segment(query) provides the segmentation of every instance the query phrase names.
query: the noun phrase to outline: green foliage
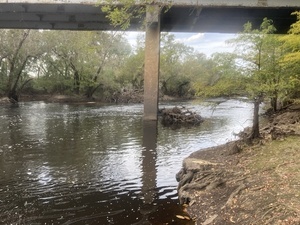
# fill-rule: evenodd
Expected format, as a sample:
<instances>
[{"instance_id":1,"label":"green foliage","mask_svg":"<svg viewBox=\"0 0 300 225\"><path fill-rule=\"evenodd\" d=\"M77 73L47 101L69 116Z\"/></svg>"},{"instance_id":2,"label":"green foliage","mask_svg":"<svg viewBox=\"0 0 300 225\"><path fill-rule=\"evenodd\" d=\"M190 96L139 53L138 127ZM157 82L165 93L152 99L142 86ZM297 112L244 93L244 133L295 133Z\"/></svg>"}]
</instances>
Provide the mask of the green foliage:
<instances>
[{"instance_id":1,"label":"green foliage","mask_svg":"<svg viewBox=\"0 0 300 225\"><path fill-rule=\"evenodd\" d=\"M144 7L140 7L134 6L135 4L135 0L122 0L122 7L117 3L113 0L106 0L105 5L101 7L102 11L107 14L106 17L110 20L112 25L116 27L120 27L124 30L128 29L130 25L132 19L140 18L145 12L145 8Z\"/></svg>"},{"instance_id":2,"label":"green foliage","mask_svg":"<svg viewBox=\"0 0 300 225\"><path fill-rule=\"evenodd\" d=\"M141 90L143 89L143 85L144 79L143 80L144 68L144 50L145 49L141 48L136 51L136 53L131 55L125 60L124 64L117 74L115 81L119 83L122 88L129 89Z\"/></svg>"},{"instance_id":3,"label":"green foliage","mask_svg":"<svg viewBox=\"0 0 300 225\"><path fill-rule=\"evenodd\" d=\"M35 92L45 94L73 94L72 90L73 86L73 80L68 77L58 76L51 76L51 78L46 76L44 76L34 79L33 86Z\"/></svg>"},{"instance_id":4,"label":"green foliage","mask_svg":"<svg viewBox=\"0 0 300 225\"><path fill-rule=\"evenodd\" d=\"M3 60L1 60L0 63L0 96L4 96L6 91L6 86L8 75L8 67L7 63Z\"/></svg>"},{"instance_id":5,"label":"green foliage","mask_svg":"<svg viewBox=\"0 0 300 225\"><path fill-rule=\"evenodd\" d=\"M189 88L190 84L190 76L183 69L183 64L187 61L189 56L194 53L194 50L190 47L183 44L175 41L175 35L167 33L162 33L161 38L161 45L160 68L160 85L162 93L167 95L180 96L180 97L188 95Z\"/></svg>"},{"instance_id":6,"label":"green foliage","mask_svg":"<svg viewBox=\"0 0 300 225\"><path fill-rule=\"evenodd\" d=\"M106 0L100 2L102 12L106 13L106 16L114 27L119 27L124 30L128 29L131 25L131 21L136 20L141 24L141 26L145 24L144 17L145 19L146 10L151 11L151 7L146 7L153 5L153 0L143 0L139 1L131 0L118 0L120 1L112 0ZM171 6L171 0L167 0L165 1L160 1L160 9L165 8L166 12Z\"/></svg>"},{"instance_id":7,"label":"green foliage","mask_svg":"<svg viewBox=\"0 0 300 225\"><path fill-rule=\"evenodd\" d=\"M18 100L18 97L24 86L31 80L28 73L33 71L38 58L44 54L44 44L40 38L40 34L38 31L22 30L3 30L0 34L0 78L3 83L0 87L3 94L16 101Z\"/></svg>"},{"instance_id":8,"label":"green foliage","mask_svg":"<svg viewBox=\"0 0 300 225\"><path fill-rule=\"evenodd\" d=\"M111 76L115 76L114 69L120 67L130 51L130 48L120 32L87 32L54 31L45 33L45 37L49 40L50 50L43 59L43 79L48 79L54 85L46 85L49 87L53 87L51 92L72 91L78 94L84 94L88 97L92 97L95 91ZM56 80L61 80L62 85L56 85Z\"/></svg>"},{"instance_id":9,"label":"green foliage","mask_svg":"<svg viewBox=\"0 0 300 225\"><path fill-rule=\"evenodd\" d=\"M201 68L203 72L202 72L194 86L197 95L203 97L213 97L228 96L245 95L245 82L247 78L239 73L235 59L235 55L228 53L216 53L209 59L204 58Z\"/></svg>"},{"instance_id":10,"label":"green foliage","mask_svg":"<svg viewBox=\"0 0 300 225\"><path fill-rule=\"evenodd\" d=\"M203 97L222 97L229 96L227 97L238 96L244 94L243 89L242 90L243 83L239 80L235 79L231 79L221 78L216 83L216 84L209 86L198 86L200 85L194 87L197 88L197 95Z\"/></svg>"},{"instance_id":11,"label":"green foliage","mask_svg":"<svg viewBox=\"0 0 300 225\"><path fill-rule=\"evenodd\" d=\"M161 46L160 69L160 85L161 93L166 95L179 96L181 97L189 95L191 90L191 74L187 73L185 70L184 64L189 60L189 55L194 54L192 48L185 45L181 43L176 42L174 35L167 33L162 33L161 38ZM116 80L122 88L129 89L141 90L143 88L144 60L144 44L140 41L137 49L135 53L128 57L125 64L119 72Z\"/></svg>"},{"instance_id":12,"label":"green foliage","mask_svg":"<svg viewBox=\"0 0 300 225\"><path fill-rule=\"evenodd\" d=\"M299 36L300 32L300 11L296 11L298 12L291 13L297 17L297 21L293 24L292 24L288 34L280 38L282 42L283 54L283 56L279 63L284 69L285 74L287 74L287 79L289 84L288 89L289 87L287 94L288 92L289 97L294 98L300 97L300 67L299 63L300 59L300 40Z\"/></svg>"},{"instance_id":13,"label":"green foliage","mask_svg":"<svg viewBox=\"0 0 300 225\"><path fill-rule=\"evenodd\" d=\"M118 32L33 31L5 30L0 35L0 95L6 94L17 82L17 90L22 90L27 86L27 91L36 93L67 94L75 93L89 97L95 96L109 99L122 89L133 90L143 90L144 58L144 38L139 38L137 47L133 53L122 33ZM259 29L253 29L251 23L245 24L244 31L234 39L230 41L236 48L236 53L217 53L208 57L181 43L176 41L174 35L167 33L161 33L160 82L161 94L183 97L189 97L195 95L203 97L209 97L243 95L254 97L262 94L274 101L278 99L283 101L299 96L300 92L299 39L300 25L299 21L300 13L296 12L297 22L291 26L290 33L282 37L272 34L275 30L271 20L264 19Z\"/></svg>"},{"instance_id":14,"label":"green foliage","mask_svg":"<svg viewBox=\"0 0 300 225\"><path fill-rule=\"evenodd\" d=\"M278 99L284 99L286 94L285 88L287 87L288 81L282 67L279 63L282 56L281 44L278 36L274 34L276 30L271 19L264 18L264 19L259 29L253 29L251 23L245 23L244 30L237 38L230 40L230 43L234 44L236 48L236 54L241 62L243 74L249 78L249 82L247 84L247 89L249 96L253 97L262 96L262 95L270 98L272 106L275 112L277 108Z\"/></svg>"}]
</instances>

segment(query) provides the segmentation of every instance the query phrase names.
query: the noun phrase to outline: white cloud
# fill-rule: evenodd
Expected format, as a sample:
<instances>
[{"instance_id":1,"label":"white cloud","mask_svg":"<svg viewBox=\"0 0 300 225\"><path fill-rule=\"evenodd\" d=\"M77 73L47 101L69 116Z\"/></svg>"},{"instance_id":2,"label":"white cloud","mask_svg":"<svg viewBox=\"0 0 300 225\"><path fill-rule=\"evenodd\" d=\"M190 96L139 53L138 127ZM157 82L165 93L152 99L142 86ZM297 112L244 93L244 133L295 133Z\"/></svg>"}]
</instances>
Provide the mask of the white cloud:
<instances>
[{"instance_id":1,"label":"white cloud","mask_svg":"<svg viewBox=\"0 0 300 225\"><path fill-rule=\"evenodd\" d=\"M225 41L234 37L234 34L212 33L199 33L195 34L191 33L178 33L180 34L174 33L177 38L176 40L194 48L195 50L203 53L209 56L216 52L232 52L233 48L225 43Z\"/></svg>"},{"instance_id":2,"label":"white cloud","mask_svg":"<svg viewBox=\"0 0 300 225\"><path fill-rule=\"evenodd\" d=\"M209 56L216 52L232 52L233 50L232 46L225 44L226 40L230 39L235 37L235 34L221 33L171 33L175 35L175 39L177 42L184 43L185 45L193 47L195 50L205 54ZM137 37L140 33L141 32L126 32L126 36L129 42L133 48L136 47L136 43Z\"/></svg>"},{"instance_id":3,"label":"white cloud","mask_svg":"<svg viewBox=\"0 0 300 225\"><path fill-rule=\"evenodd\" d=\"M187 40L187 42L193 42L203 39L204 35L204 33L197 33L197 34L190 36Z\"/></svg>"},{"instance_id":4,"label":"white cloud","mask_svg":"<svg viewBox=\"0 0 300 225\"><path fill-rule=\"evenodd\" d=\"M204 33L188 34L190 33L172 33L175 35L176 39L176 41L184 43L188 45L189 43L192 44L190 43L195 43L199 41L204 38Z\"/></svg>"}]
</instances>

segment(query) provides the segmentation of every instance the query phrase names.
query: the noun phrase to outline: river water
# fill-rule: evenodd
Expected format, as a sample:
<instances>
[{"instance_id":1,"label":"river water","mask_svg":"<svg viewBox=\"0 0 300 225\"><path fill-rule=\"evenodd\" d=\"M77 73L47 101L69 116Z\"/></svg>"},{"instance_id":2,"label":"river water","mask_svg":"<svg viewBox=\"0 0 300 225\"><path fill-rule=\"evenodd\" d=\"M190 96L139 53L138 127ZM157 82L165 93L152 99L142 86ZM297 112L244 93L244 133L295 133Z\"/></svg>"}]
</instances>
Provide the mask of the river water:
<instances>
[{"instance_id":1,"label":"river water","mask_svg":"<svg viewBox=\"0 0 300 225\"><path fill-rule=\"evenodd\" d=\"M205 122L196 127L175 129L163 127L160 123L143 122L143 105L139 104L125 105L110 105L88 104L84 105L35 102L28 102L10 106L0 106L0 224L28 224L32 225L53 224L99 224L103 225L116 224L120 225L149 224L159 225L168 224L193 224L188 221L178 219L176 215L182 214L181 207L178 203L177 198L175 174L180 170L183 159L196 150L221 144L236 138L234 134L251 124L252 110L252 104L239 100L215 99L207 102L193 101L161 104L159 108L185 105L188 109L195 111L205 118Z\"/></svg>"}]
</instances>

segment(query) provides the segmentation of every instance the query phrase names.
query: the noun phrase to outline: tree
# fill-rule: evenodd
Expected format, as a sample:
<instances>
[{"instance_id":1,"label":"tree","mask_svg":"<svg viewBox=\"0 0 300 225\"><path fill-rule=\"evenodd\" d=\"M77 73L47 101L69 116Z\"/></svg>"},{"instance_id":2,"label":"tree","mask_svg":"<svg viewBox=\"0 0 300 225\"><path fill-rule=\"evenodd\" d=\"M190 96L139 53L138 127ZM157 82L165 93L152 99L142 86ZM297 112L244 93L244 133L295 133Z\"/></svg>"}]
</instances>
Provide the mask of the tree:
<instances>
[{"instance_id":1,"label":"tree","mask_svg":"<svg viewBox=\"0 0 300 225\"><path fill-rule=\"evenodd\" d=\"M297 17L297 21L293 24L291 25L290 30L289 30L287 35L284 36L280 39L283 41L284 47L286 51L284 58L283 56L283 61L287 63L296 64L295 66L297 66L300 59L300 41L299 37L300 31L300 11L298 11L291 14L294 15Z\"/></svg>"},{"instance_id":2,"label":"tree","mask_svg":"<svg viewBox=\"0 0 300 225\"><path fill-rule=\"evenodd\" d=\"M300 96L300 67L299 63L300 59L300 40L299 36L300 32L300 11L298 11L291 14L294 15L298 18L297 19L295 23L291 25L290 29L287 34L280 38L282 42L283 54L283 56L280 61L280 65L284 68L286 74L288 74L287 80L288 84L288 90L287 95L291 98L295 98Z\"/></svg>"},{"instance_id":3,"label":"tree","mask_svg":"<svg viewBox=\"0 0 300 225\"><path fill-rule=\"evenodd\" d=\"M215 53L209 58L198 59L198 66L197 71L195 71L196 74L199 73L197 81L195 83L196 95L204 97L219 97L241 95L245 95L245 77L241 75L236 62L236 58L234 54L230 53Z\"/></svg>"},{"instance_id":4,"label":"tree","mask_svg":"<svg viewBox=\"0 0 300 225\"><path fill-rule=\"evenodd\" d=\"M161 46L160 69L160 82L161 90L163 94L177 96L181 97L187 94L188 87L190 84L190 79L186 75L185 71L182 70L182 66L184 62L188 56L194 53L193 48L187 46L182 43L176 42L174 34L164 33L161 36Z\"/></svg>"},{"instance_id":5,"label":"tree","mask_svg":"<svg viewBox=\"0 0 300 225\"><path fill-rule=\"evenodd\" d=\"M52 31L47 33L46 37L52 45L51 50L44 58L43 65L46 65L44 69L46 77L52 78L55 77L61 77L66 78L66 81L70 83L66 86L72 87L72 93L80 94L83 93L86 97L91 98L97 89L105 83L107 84L113 82L116 69L120 67L125 58L127 58L130 51L130 47L120 32L107 32L59 31ZM108 83L105 81L110 79Z\"/></svg>"},{"instance_id":6,"label":"tree","mask_svg":"<svg viewBox=\"0 0 300 225\"><path fill-rule=\"evenodd\" d=\"M189 76L190 74L186 73L183 66L185 62L191 54L195 54L193 48L187 46L182 43L177 43L173 34L166 33L162 33L161 40L160 74L160 85L161 93L168 95L177 96L182 97L187 95L190 89L191 80ZM117 80L124 88L129 89L141 90L143 87L144 58L145 48L144 42L139 37L137 49L134 54L131 55L126 61L123 68L118 76Z\"/></svg>"},{"instance_id":7,"label":"tree","mask_svg":"<svg viewBox=\"0 0 300 225\"><path fill-rule=\"evenodd\" d=\"M144 74L144 57L145 51L144 47L138 47L138 49L125 60L124 64L117 74L116 81L119 83L122 88L132 90L141 90L143 89L144 79L143 72Z\"/></svg>"},{"instance_id":8,"label":"tree","mask_svg":"<svg viewBox=\"0 0 300 225\"><path fill-rule=\"evenodd\" d=\"M88 84L85 93L88 98L92 97L95 92L101 84L105 83L105 77L103 77L99 83L101 75L113 75L109 81L109 82L113 82L115 78L116 74L116 70L122 66L123 66L125 61L128 57L130 55L131 49L127 41L120 32L96 32L92 39L92 45L95 50L96 56L94 64L98 63L98 67L96 72L90 72L90 77L88 80Z\"/></svg>"},{"instance_id":9,"label":"tree","mask_svg":"<svg viewBox=\"0 0 300 225\"><path fill-rule=\"evenodd\" d=\"M32 64L36 63L36 60L44 53L43 44L40 40L40 32L36 31L24 30L2 30L0 37L0 54L1 76L3 80L6 84L4 88L4 92L7 97L13 102L18 102L19 95L22 89L31 79L29 76L30 68Z\"/></svg>"},{"instance_id":10,"label":"tree","mask_svg":"<svg viewBox=\"0 0 300 225\"><path fill-rule=\"evenodd\" d=\"M264 95L271 98L275 111L277 102L278 92L277 85L280 79L275 78L280 75L280 68L275 66L279 58L277 53L279 48L277 40L273 35L276 30L271 20L264 18L262 23L259 29L254 29L251 23L249 22L244 25L244 31L238 35L238 37L231 40L228 42L236 46L236 53L243 67L243 73L250 78L250 82L248 84L248 90L250 95L254 100L254 115L252 131L250 138L252 139L260 137L259 128L259 121L258 117L260 104Z\"/></svg>"}]
</instances>

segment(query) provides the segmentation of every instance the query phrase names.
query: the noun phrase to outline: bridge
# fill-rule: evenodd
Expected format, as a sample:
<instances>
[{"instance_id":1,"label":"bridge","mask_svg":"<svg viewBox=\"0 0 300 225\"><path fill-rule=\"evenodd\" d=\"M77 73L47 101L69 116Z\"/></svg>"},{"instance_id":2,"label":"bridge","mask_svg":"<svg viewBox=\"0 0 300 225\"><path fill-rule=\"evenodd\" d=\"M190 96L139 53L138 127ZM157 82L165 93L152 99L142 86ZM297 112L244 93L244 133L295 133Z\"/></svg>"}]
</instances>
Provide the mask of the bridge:
<instances>
[{"instance_id":1,"label":"bridge","mask_svg":"<svg viewBox=\"0 0 300 225\"><path fill-rule=\"evenodd\" d=\"M286 33L291 25L297 19L290 14L300 9L300 0L154 0L150 7L152 7L142 19L133 19L128 30L133 31L140 30L142 22L146 17L147 23L152 25L146 27L146 37L144 85L144 120L157 120L158 102L159 57L160 45L160 31L173 32L219 32L235 33L241 31L245 23L249 21L256 27L260 25L264 17L272 19L276 28L278 33ZM0 28L27 29L45 29L68 30L115 30L120 28L112 27L106 16L101 10L101 1L93 0L0 0ZM161 12L161 6L171 4L171 8L165 12Z\"/></svg>"},{"instance_id":2,"label":"bridge","mask_svg":"<svg viewBox=\"0 0 300 225\"><path fill-rule=\"evenodd\" d=\"M255 25L259 25L264 17L272 19L279 33L285 33L288 29L291 23L296 19L290 16L291 12L300 9L300 0L172 0L168 1L164 0L153 1L155 2L165 4L171 1L172 7L160 16L160 30L168 32L221 32L234 33L240 31L245 23L250 21ZM71 30L115 30L116 28L111 26L105 15L101 10L101 5L95 6L101 1L93 0L0 0L0 28L17 28ZM141 20L133 20L129 30L139 30L141 27Z\"/></svg>"}]
</instances>

